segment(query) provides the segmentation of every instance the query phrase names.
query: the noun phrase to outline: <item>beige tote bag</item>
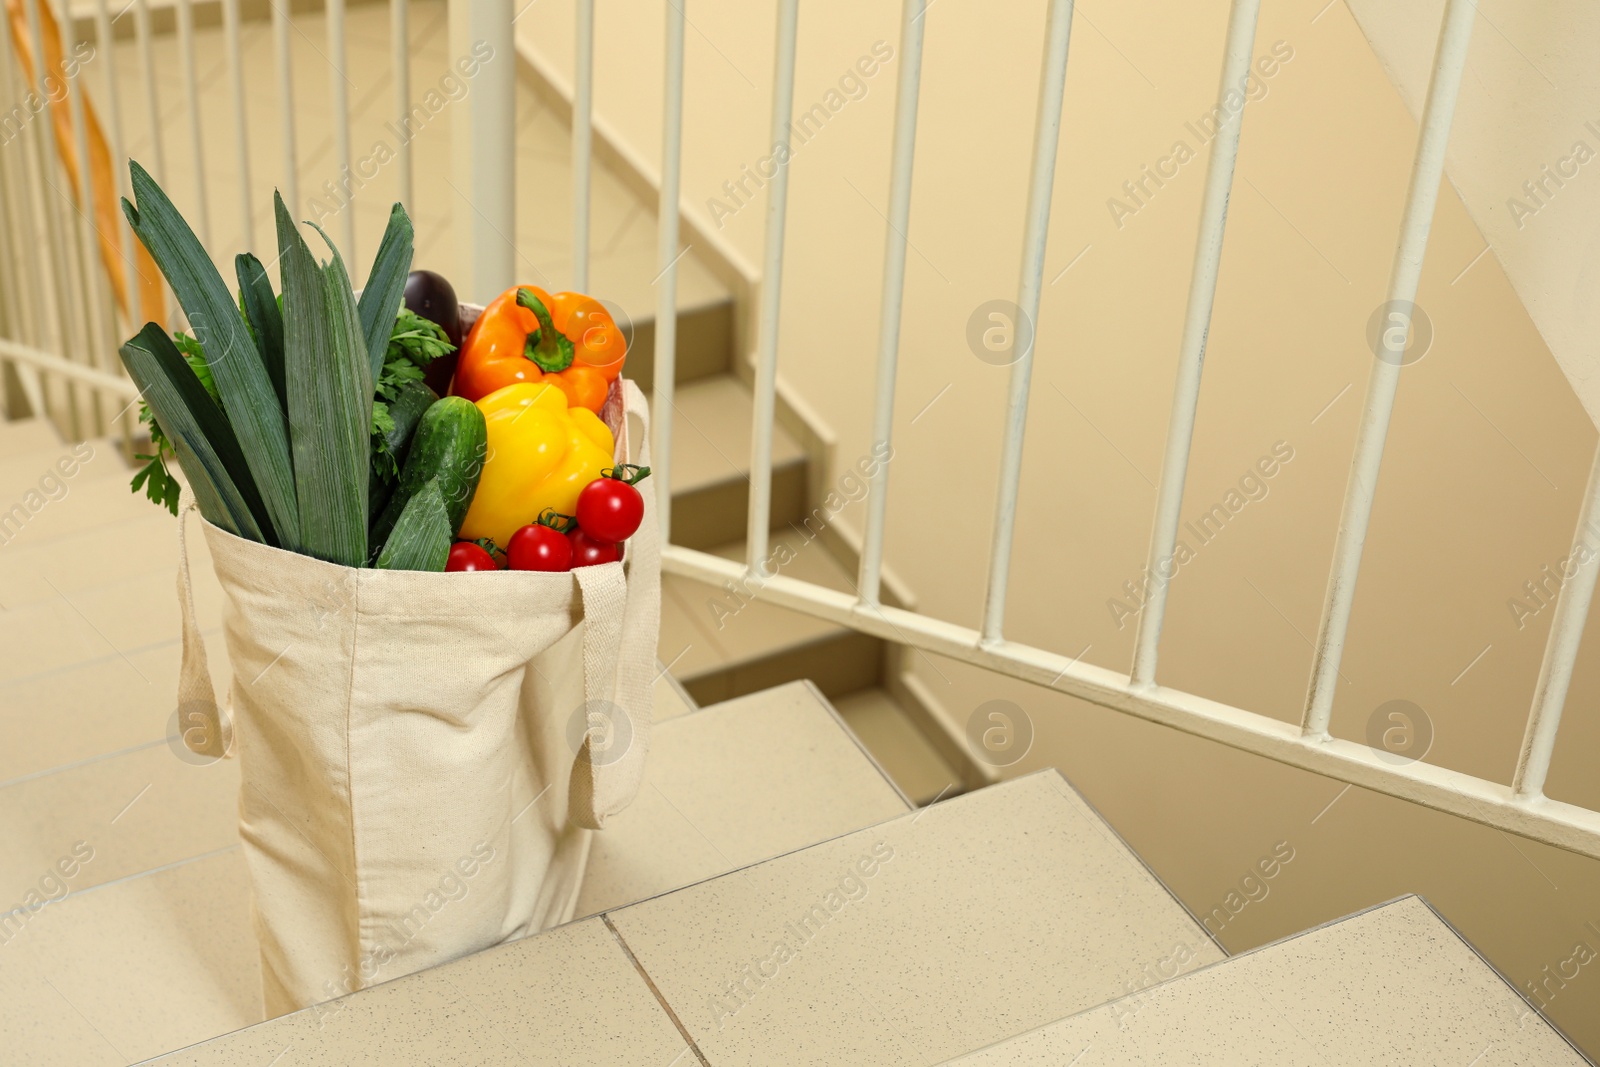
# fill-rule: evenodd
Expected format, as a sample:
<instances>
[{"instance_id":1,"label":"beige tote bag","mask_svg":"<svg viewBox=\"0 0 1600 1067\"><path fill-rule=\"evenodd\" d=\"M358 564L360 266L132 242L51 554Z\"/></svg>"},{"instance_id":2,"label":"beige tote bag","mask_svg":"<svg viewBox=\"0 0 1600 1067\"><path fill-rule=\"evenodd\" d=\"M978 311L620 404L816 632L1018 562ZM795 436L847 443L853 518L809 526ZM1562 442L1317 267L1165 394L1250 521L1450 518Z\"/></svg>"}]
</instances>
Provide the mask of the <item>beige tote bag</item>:
<instances>
[{"instance_id":1,"label":"beige tote bag","mask_svg":"<svg viewBox=\"0 0 1600 1067\"><path fill-rule=\"evenodd\" d=\"M231 713L219 710L194 614L181 520L179 590L184 618L179 720L189 749L212 759L237 753L241 769L240 826L261 956L266 1018L533 933L573 917L592 832L631 802L640 785L649 737L660 598L655 494L645 487L643 524L627 545L624 561L563 572L430 573L347 568L242 539L206 523L203 528L225 596L224 633L232 670ZM648 412L635 384L620 380L601 415L616 434L618 461L648 464Z\"/></svg>"}]
</instances>

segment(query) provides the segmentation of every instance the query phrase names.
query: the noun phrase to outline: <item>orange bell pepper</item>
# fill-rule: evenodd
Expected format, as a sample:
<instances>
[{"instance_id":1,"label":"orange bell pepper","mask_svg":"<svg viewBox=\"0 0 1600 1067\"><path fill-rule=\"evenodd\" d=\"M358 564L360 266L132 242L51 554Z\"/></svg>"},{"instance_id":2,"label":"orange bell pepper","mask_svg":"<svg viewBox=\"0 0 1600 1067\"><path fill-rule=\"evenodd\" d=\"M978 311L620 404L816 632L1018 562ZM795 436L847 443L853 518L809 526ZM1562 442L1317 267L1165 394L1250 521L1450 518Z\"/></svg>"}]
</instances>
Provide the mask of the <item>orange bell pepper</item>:
<instances>
[{"instance_id":1,"label":"orange bell pepper","mask_svg":"<svg viewBox=\"0 0 1600 1067\"><path fill-rule=\"evenodd\" d=\"M609 312L596 300L581 293L562 292L552 295L533 286L516 286L504 292L486 307L463 342L451 392L474 402L506 386L518 383L548 383L562 390L570 405L598 413L613 381L622 373L627 343Z\"/></svg>"}]
</instances>

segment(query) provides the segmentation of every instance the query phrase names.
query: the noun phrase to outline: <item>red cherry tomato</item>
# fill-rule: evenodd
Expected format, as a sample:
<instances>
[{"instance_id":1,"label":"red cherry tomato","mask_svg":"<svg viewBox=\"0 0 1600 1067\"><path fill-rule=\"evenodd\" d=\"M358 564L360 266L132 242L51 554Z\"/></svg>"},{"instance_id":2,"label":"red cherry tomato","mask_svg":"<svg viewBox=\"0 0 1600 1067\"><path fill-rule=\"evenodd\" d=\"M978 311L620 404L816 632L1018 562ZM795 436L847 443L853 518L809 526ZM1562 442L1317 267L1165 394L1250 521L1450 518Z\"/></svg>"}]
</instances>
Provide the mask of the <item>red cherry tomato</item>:
<instances>
[{"instance_id":1,"label":"red cherry tomato","mask_svg":"<svg viewBox=\"0 0 1600 1067\"><path fill-rule=\"evenodd\" d=\"M450 572L483 571L500 569L498 564L490 553L476 543L463 541L454 543L450 550L445 571Z\"/></svg>"},{"instance_id":2,"label":"red cherry tomato","mask_svg":"<svg viewBox=\"0 0 1600 1067\"><path fill-rule=\"evenodd\" d=\"M635 533L643 518L643 497L634 484L649 474L649 469L623 465L603 472L602 477L590 482L580 493L575 509L579 527L598 541L619 544Z\"/></svg>"},{"instance_id":3,"label":"red cherry tomato","mask_svg":"<svg viewBox=\"0 0 1600 1067\"><path fill-rule=\"evenodd\" d=\"M548 525L534 523L522 527L513 533L507 544L507 551L510 569L555 572L570 570L573 564L573 548L565 535Z\"/></svg>"},{"instance_id":4,"label":"red cherry tomato","mask_svg":"<svg viewBox=\"0 0 1600 1067\"><path fill-rule=\"evenodd\" d=\"M581 528L575 528L565 535L571 546L572 555L571 564L573 568L619 561L621 557L620 549L616 544L598 540Z\"/></svg>"}]
</instances>

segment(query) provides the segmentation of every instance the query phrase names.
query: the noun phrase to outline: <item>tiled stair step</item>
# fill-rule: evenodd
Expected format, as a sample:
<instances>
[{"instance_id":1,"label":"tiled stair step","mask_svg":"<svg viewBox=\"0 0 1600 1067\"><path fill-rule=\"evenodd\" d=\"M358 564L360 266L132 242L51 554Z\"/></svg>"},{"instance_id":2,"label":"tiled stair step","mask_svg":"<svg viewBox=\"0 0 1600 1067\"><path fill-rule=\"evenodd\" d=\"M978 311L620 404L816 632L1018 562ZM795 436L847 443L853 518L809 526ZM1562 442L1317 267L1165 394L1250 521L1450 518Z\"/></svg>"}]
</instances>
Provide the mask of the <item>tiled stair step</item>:
<instances>
[{"instance_id":1,"label":"tiled stair step","mask_svg":"<svg viewBox=\"0 0 1600 1067\"><path fill-rule=\"evenodd\" d=\"M25 493L36 491L47 500L68 495L80 484L106 478L128 479L132 475L115 442L102 438L70 445L59 440L30 445L25 449L13 450L0 447L0 499L5 510L19 502Z\"/></svg>"},{"instance_id":2,"label":"tiled stair step","mask_svg":"<svg viewBox=\"0 0 1600 1067\"><path fill-rule=\"evenodd\" d=\"M1056 772L1042 772L891 820L335 1002L340 1012L320 1031L315 1010L296 1013L164 1058L163 1065L215 1065L277 1061L283 1067L314 1063L655 1064L924 1065L1115 998L1159 959L1186 971L1224 958L1199 925ZM592 998L576 1009L568 988Z\"/></svg>"},{"instance_id":3,"label":"tiled stair step","mask_svg":"<svg viewBox=\"0 0 1600 1067\"><path fill-rule=\"evenodd\" d=\"M882 640L786 608L747 600L727 590L675 575L664 575L659 655L699 703L708 705L800 679L810 680L836 704L846 721L905 792L919 804L948 793L962 778L913 724L923 717L909 714L882 685L886 671L891 669ZM854 592L854 581L821 540L800 528L787 527L771 531L772 550L786 549L780 573L843 592ZM715 547L714 553L730 559L745 559L743 540Z\"/></svg>"},{"instance_id":4,"label":"tiled stair step","mask_svg":"<svg viewBox=\"0 0 1600 1067\"><path fill-rule=\"evenodd\" d=\"M0 460L25 453L53 447L60 444L60 436L46 419L36 417L11 421L0 419Z\"/></svg>"},{"instance_id":5,"label":"tiled stair step","mask_svg":"<svg viewBox=\"0 0 1600 1067\"><path fill-rule=\"evenodd\" d=\"M696 307L679 307L676 336L675 382L680 385L727 373L732 365L735 308L731 299L721 299ZM654 315L635 321L625 374L650 396L654 386L656 324Z\"/></svg>"},{"instance_id":6,"label":"tiled stair step","mask_svg":"<svg viewBox=\"0 0 1600 1067\"><path fill-rule=\"evenodd\" d=\"M248 926L248 890L237 845L237 766L231 759L199 768L162 744L0 789L0 825L26 827L15 854L0 855L0 910L12 908L81 839L95 851L70 880L71 895L34 915L11 943L27 952L0 951L0 995L38 1007L34 1023L9 1011L0 1013L0 1048L77 1050L70 1063L127 1063L209 1038L259 1020L256 948ZM579 913L616 907L906 813L911 807L867 757L816 690L802 683L716 707L694 709L665 675L656 683L658 726L641 796L597 837ZM125 1057L96 1059L81 1050L93 1046L98 1029ZM320 1061L309 1044L302 1060L288 1054L279 1065ZM86 953L91 936L100 940L97 954Z\"/></svg>"},{"instance_id":7,"label":"tiled stair step","mask_svg":"<svg viewBox=\"0 0 1600 1067\"><path fill-rule=\"evenodd\" d=\"M675 393L671 482L673 497L672 542L691 548L708 549L741 539L745 535L749 482L753 397L748 387L731 374L724 373L685 383ZM805 511L806 457L801 445L780 426L774 428L771 525L776 529L801 520Z\"/></svg>"},{"instance_id":8,"label":"tiled stair step","mask_svg":"<svg viewBox=\"0 0 1600 1067\"><path fill-rule=\"evenodd\" d=\"M1410 896L1280 941L952 1061L952 1067L1034 1067L1179 1064L1203 1067L1411 1067L1421 1064L1574 1066L1589 1063L1420 898Z\"/></svg>"}]
</instances>

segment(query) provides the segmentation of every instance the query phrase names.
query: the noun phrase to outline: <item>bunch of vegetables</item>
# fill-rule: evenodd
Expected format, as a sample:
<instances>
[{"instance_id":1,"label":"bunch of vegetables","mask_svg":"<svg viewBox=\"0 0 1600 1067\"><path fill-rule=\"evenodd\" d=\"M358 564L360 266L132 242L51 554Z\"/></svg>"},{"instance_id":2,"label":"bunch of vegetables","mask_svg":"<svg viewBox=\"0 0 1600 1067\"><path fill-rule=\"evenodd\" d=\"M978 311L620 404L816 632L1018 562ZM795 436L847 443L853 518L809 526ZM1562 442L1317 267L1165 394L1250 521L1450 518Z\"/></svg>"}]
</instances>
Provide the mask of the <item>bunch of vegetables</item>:
<instances>
[{"instance_id":1,"label":"bunch of vegetables","mask_svg":"<svg viewBox=\"0 0 1600 1067\"><path fill-rule=\"evenodd\" d=\"M281 292L275 295L265 267L249 253L236 257L237 292L231 295L189 226L142 167L132 163L132 186L138 206L122 202L130 224L168 280L188 317L191 333L171 335L152 322L121 347L122 359L143 395L153 448L132 486L177 513L178 487L166 461L178 461L205 518L241 537L349 566L441 571L499 568L501 558L517 569L558 570L620 558L617 546L637 529L644 508L635 483L649 470L613 465L614 437L597 414L623 365L626 343L602 305L587 296L516 287L489 305L465 339L454 292L440 276L410 269L414 232L402 205L395 204L366 286L358 298L336 248L325 264L314 257L280 198L275 199ZM527 543L547 535L562 541L531 566Z\"/></svg>"}]
</instances>

